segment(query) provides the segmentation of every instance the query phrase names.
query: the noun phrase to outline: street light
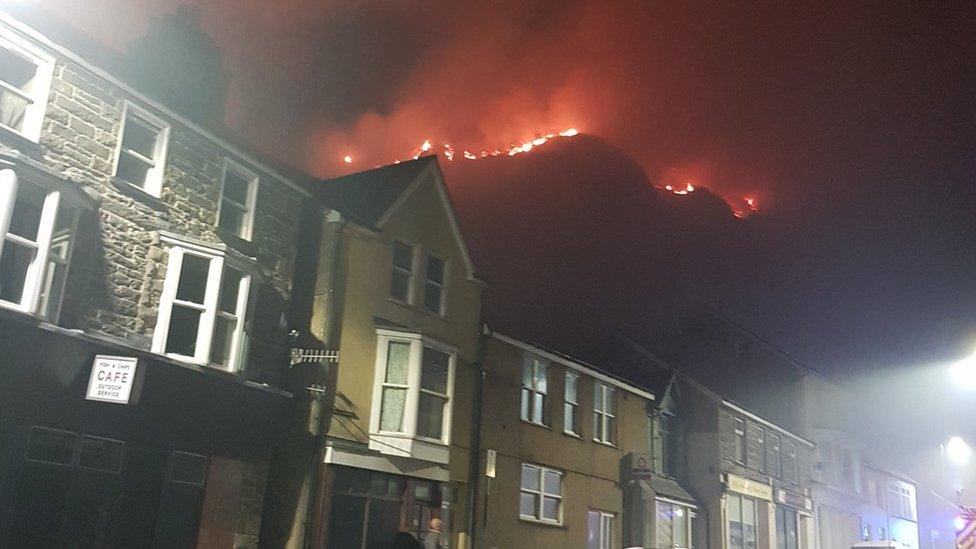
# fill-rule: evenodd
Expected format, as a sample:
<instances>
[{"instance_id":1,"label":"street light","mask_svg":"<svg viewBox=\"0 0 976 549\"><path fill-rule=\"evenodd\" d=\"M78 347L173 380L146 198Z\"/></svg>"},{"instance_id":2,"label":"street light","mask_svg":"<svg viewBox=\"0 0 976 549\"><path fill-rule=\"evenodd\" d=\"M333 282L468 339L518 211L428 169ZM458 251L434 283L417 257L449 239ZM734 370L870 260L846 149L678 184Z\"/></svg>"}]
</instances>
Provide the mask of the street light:
<instances>
[{"instance_id":1,"label":"street light","mask_svg":"<svg viewBox=\"0 0 976 549\"><path fill-rule=\"evenodd\" d=\"M960 437L954 436L947 442L945 449L947 457L956 464L963 465L967 463L972 455L972 450L966 442Z\"/></svg>"},{"instance_id":2,"label":"street light","mask_svg":"<svg viewBox=\"0 0 976 549\"><path fill-rule=\"evenodd\" d=\"M963 389L972 390L976 390L976 352L972 355L954 364L950 367L950 374L954 382Z\"/></svg>"}]
</instances>

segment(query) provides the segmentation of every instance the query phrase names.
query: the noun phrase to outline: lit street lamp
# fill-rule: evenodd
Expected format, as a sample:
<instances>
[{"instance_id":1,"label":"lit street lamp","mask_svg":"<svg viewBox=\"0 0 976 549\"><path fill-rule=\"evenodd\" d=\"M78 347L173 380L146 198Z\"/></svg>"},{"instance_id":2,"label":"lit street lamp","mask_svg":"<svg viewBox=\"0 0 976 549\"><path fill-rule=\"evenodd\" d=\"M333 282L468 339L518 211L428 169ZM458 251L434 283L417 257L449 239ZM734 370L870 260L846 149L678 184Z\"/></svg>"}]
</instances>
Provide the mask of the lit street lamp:
<instances>
[{"instance_id":1,"label":"lit street lamp","mask_svg":"<svg viewBox=\"0 0 976 549\"><path fill-rule=\"evenodd\" d=\"M967 463L972 455L972 450L966 442L961 437L955 436L948 441L945 447L946 456L954 463L958 465L963 465Z\"/></svg>"},{"instance_id":2,"label":"lit street lamp","mask_svg":"<svg viewBox=\"0 0 976 549\"><path fill-rule=\"evenodd\" d=\"M976 352L974 354L952 365L950 369L950 374L954 382L961 388L969 390L976 390Z\"/></svg>"}]
</instances>

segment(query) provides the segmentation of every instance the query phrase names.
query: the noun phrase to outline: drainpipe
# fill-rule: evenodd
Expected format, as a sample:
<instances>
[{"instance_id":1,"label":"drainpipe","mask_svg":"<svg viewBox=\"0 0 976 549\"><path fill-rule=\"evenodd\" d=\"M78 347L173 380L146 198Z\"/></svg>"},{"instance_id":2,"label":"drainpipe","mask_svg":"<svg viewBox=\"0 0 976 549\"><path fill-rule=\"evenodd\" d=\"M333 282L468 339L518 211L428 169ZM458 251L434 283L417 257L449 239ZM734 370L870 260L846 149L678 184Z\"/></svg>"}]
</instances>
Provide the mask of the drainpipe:
<instances>
[{"instance_id":1,"label":"drainpipe","mask_svg":"<svg viewBox=\"0 0 976 549\"><path fill-rule=\"evenodd\" d=\"M312 452L312 463L305 522L304 548L309 549L320 547L325 532L321 531L318 513L325 503L323 490L321 485L326 473L323 452L327 438L328 430L326 423L331 414L324 409L325 394L319 394L312 397L318 402L318 417L315 436L315 446ZM335 288L339 273L339 264L341 249L341 237L345 222L338 212L333 210L324 215L329 234L328 243L331 249L328 254L330 263L327 278L324 283L326 315L321 335L324 344L329 348L335 348L338 340L338 293ZM322 362L320 373L324 381L328 378L327 362ZM320 288L316 283L316 292Z\"/></svg>"},{"instance_id":2,"label":"drainpipe","mask_svg":"<svg viewBox=\"0 0 976 549\"><path fill-rule=\"evenodd\" d=\"M472 415L473 427L471 431L471 436L469 462L469 486L468 531L471 537L471 548L477 547L477 543L480 538L478 531L477 513L479 500L481 469L480 465L482 416L483 416L484 386L486 374L486 369L484 360L487 341L491 333L486 324L479 335L477 361L476 366L478 370L475 379L475 383Z\"/></svg>"}]
</instances>

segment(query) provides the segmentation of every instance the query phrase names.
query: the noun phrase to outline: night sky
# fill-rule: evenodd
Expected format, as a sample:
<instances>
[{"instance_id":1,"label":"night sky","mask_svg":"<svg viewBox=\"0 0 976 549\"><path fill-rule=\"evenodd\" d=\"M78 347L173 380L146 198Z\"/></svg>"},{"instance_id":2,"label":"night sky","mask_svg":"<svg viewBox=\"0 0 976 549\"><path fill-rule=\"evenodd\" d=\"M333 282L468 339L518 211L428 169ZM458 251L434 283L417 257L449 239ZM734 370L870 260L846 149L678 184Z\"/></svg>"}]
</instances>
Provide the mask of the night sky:
<instances>
[{"instance_id":1,"label":"night sky","mask_svg":"<svg viewBox=\"0 0 976 549\"><path fill-rule=\"evenodd\" d=\"M584 134L517 157L442 164L480 271L493 286L491 314L544 336L582 332L602 323L639 331L666 325L670 313L710 304L817 370L852 384L902 386L901 409L910 428L976 429L959 415L974 405L942 385L941 367L976 350L976 50L972 38L976 17L963 3L848 2L829 5L690 6L686 3L602 2L390 2L105 0L36 0L40 4L119 50L146 30L149 21L182 2L201 6L201 24L222 50L232 79L227 124L262 149L324 177L407 158L424 139L474 150L523 142L551 129L578 127ZM734 219L722 198L734 205L745 196L757 197L760 212L744 220ZM669 196L653 186L688 181L711 190L683 197ZM921 386L937 393L921 395L944 403L922 411L917 399Z\"/></svg>"}]
</instances>

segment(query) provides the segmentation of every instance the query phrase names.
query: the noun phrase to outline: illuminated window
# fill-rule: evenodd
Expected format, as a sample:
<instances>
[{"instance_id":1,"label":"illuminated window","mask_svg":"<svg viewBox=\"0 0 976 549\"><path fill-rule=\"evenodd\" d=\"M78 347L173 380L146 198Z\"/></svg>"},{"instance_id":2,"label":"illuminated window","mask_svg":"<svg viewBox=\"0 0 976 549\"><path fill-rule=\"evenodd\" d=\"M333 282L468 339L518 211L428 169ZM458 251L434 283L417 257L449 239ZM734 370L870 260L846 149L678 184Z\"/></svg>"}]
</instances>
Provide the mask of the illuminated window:
<instances>
[{"instance_id":1,"label":"illuminated window","mask_svg":"<svg viewBox=\"0 0 976 549\"><path fill-rule=\"evenodd\" d=\"M66 278L73 231L77 217L77 210L61 192L35 183L27 178L19 177L14 170L0 170L0 260L0 306L39 316L46 320L55 320L59 311Z\"/></svg>"},{"instance_id":2,"label":"illuminated window","mask_svg":"<svg viewBox=\"0 0 976 549\"><path fill-rule=\"evenodd\" d=\"M377 383L374 394L372 432L380 434L396 434L448 444L450 440L450 420L456 358L456 351L427 340L417 334L403 333L386 330L378 330L376 374Z\"/></svg>"},{"instance_id":3,"label":"illuminated window","mask_svg":"<svg viewBox=\"0 0 976 549\"><path fill-rule=\"evenodd\" d=\"M170 244L168 268L160 300L158 319L153 341L153 351L193 363L209 365L229 371L240 370L246 356L248 337L245 329L252 276L244 271L249 266L240 261L231 261L222 251L166 237L164 241Z\"/></svg>"},{"instance_id":4,"label":"illuminated window","mask_svg":"<svg viewBox=\"0 0 976 549\"><path fill-rule=\"evenodd\" d=\"M393 246L392 271L391 291L390 294L393 298L406 303L412 303L413 291L413 279L415 267L415 247L401 241L394 241Z\"/></svg>"},{"instance_id":5,"label":"illuminated window","mask_svg":"<svg viewBox=\"0 0 976 549\"><path fill-rule=\"evenodd\" d=\"M251 240L258 183L258 175L239 164L229 159L225 159L221 187L221 194L218 217L218 226L243 239Z\"/></svg>"},{"instance_id":6,"label":"illuminated window","mask_svg":"<svg viewBox=\"0 0 976 549\"><path fill-rule=\"evenodd\" d=\"M424 308L429 311L441 315L445 314L444 313L446 274L447 265L446 260L428 252L425 279Z\"/></svg>"},{"instance_id":7,"label":"illuminated window","mask_svg":"<svg viewBox=\"0 0 976 549\"><path fill-rule=\"evenodd\" d=\"M694 516L691 508L662 500L655 500L657 510L656 517L656 547L660 549L687 549L691 547L691 520Z\"/></svg>"},{"instance_id":8,"label":"illuminated window","mask_svg":"<svg viewBox=\"0 0 976 549\"><path fill-rule=\"evenodd\" d=\"M537 465L523 464L521 471L520 502L519 511L521 518L556 523L562 523L562 484L563 472Z\"/></svg>"},{"instance_id":9,"label":"illuminated window","mask_svg":"<svg viewBox=\"0 0 976 549\"><path fill-rule=\"evenodd\" d=\"M592 510L588 510L587 515L587 549L614 549L613 538L613 530L614 514L601 511Z\"/></svg>"},{"instance_id":10,"label":"illuminated window","mask_svg":"<svg viewBox=\"0 0 976 549\"><path fill-rule=\"evenodd\" d=\"M54 69L54 59L40 50L5 27L0 26L0 127L16 133L34 142L39 139Z\"/></svg>"},{"instance_id":11,"label":"illuminated window","mask_svg":"<svg viewBox=\"0 0 976 549\"><path fill-rule=\"evenodd\" d=\"M746 462L745 424L744 420L737 418L733 418L733 448L735 461L741 464L745 464Z\"/></svg>"},{"instance_id":12,"label":"illuminated window","mask_svg":"<svg viewBox=\"0 0 976 549\"><path fill-rule=\"evenodd\" d=\"M123 111L123 120L117 153L114 174L117 179L132 185L156 197L160 196L170 127L165 122L134 106L127 103Z\"/></svg>"},{"instance_id":13,"label":"illuminated window","mask_svg":"<svg viewBox=\"0 0 976 549\"><path fill-rule=\"evenodd\" d=\"M579 422L579 410L580 406L579 397L579 388L580 376L574 373L567 371L565 375L564 400L564 432L568 434L580 435Z\"/></svg>"},{"instance_id":14,"label":"illuminated window","mask_svg":"<svg viewBox=\"0 0 976 549\"><path fill-rule=\"evenodd\" d=\"M520 416L522 420L544 426L548 424L547 404L548 382L547 376L548 364L534 355L526 354L523 361L521 399L521 407Z\"/></svg>"},{"instance_id":15,"label":"illuminated window","mask_svg":"<svg viewBox=\"0 0 976 549\"><path fill-rule=\"evenodd\" d=\"M600 383L594 383L594 408L593 413L594 435L594 440L611 445L615 443L615 389L607 385Z\"/></svg>"}]
</instances>

